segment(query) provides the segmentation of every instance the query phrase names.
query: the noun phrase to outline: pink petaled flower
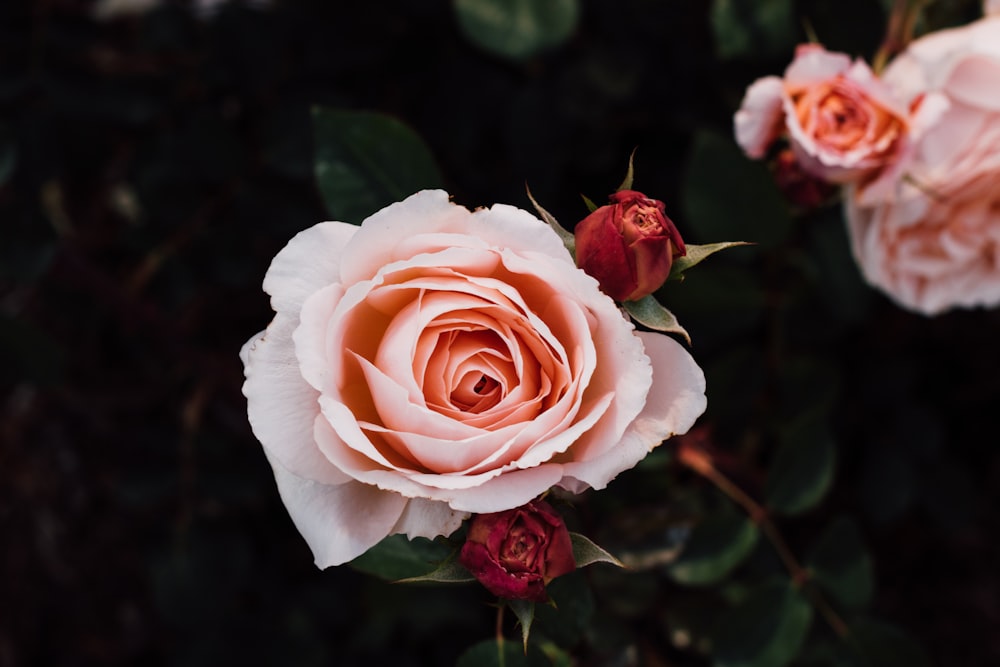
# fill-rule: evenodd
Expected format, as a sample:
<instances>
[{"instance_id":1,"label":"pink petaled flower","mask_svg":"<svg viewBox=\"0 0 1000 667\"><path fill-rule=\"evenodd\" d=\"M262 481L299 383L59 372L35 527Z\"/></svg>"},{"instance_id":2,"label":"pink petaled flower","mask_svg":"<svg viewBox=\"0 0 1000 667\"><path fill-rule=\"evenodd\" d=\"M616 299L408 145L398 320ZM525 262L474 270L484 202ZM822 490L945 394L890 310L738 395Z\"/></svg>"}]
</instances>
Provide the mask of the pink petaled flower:
<instances>
[{"instance_id":1,"label":"pink petaled flower","mask_svg":"<svg viewBox=\"0 0 1000 667\"><path fill-rule=\"evenodd\" d=\"M993 15L959 28L933 32L915 41L886 68L884 79L903 100L917 100L932 95L944 96L950 104L942 117L917 143L906 177L896 181L892 196L873 202L861 202L851 198L845 203L854 254L867 280L905 307L930 316L955 307L995 306L1000 303L1000 16Z\"/></svg>"},{"instance_id":2,"label":"pink petaled flower","mask_svg":"<svg viewBox=\"0 0 1000 667\"><path fill-rule=\"evenodd\" d=\"M904 105L862 60L853 61L845 54L829 52L815 43L798 46L795 57L782 78L773 76L760 79L750 86L733 120L737 141L750 158L760 158L779 137L786 136L801 167L810 174L833 183L857 183L859 196L879 197L904 170L911 153L913 140L939 117L945 105L938 97L913 100L912 106Z\"/></svg>"},{"instance_id":3,"label":"pink petaled flower","mask_svg":"<svg viewBox=\"0 0 1000 667\"><path fill-rule=\"evenodd\" d=\"M497 513L476 515L470 523L467 539L460 552L459 560L491 593L506 599L521 599L540 602L549 600L544 587L553 579L576 569L569 533L560 515L546 502L536 500L522 507Z\"/></svg>"},{"instance_id":4,"label":"pink petaled flower","mask_svg":"<svg viewBox=\"0 0 1000 667\"><path fill-rule=\"evenodd\" d=\"M686 432L706 407L704 376L687 351L667 335L637 332L591 277L577 267L556 233L532 214L503 204L473 212L452 203L444 191L421 191L368 217L360 227L338 222L324 222L300 233L274 258L263 283L276 314L266 331L252 338L242 349L249 420L272 465L281 497L321 568L350 561L391 533L430 537L453 532L470 513L491 513L522 506L555 484L573 492L603 487L671 435Z\"/></svg>"},{"instance_id":5,"label":"pink petaled flower","mask_svg":"<svg viewBox=\"0 0 1000 667\"><path fill-rule=\"evenodd\" d=\"M577 261L580 267L596 278L605 292L617 301L636 300L652 293L664 283L669 275L674 257L685 255L685 245L672 221L666 216L664 204L637 191L623 190L610 195L612 203L598 208L576 225L575 234Z\"/></svg>"}]
</instances>

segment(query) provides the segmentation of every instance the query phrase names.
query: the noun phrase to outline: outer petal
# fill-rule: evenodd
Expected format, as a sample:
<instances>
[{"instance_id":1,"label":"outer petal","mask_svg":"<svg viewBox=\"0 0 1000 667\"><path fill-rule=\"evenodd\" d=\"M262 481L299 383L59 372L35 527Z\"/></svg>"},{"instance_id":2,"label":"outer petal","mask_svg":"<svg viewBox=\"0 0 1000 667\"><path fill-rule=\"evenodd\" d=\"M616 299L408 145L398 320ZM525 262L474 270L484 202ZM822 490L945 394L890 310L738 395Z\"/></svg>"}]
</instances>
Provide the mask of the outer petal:
<instances>
[{"instance_id":1,"label":"outer petal","mask_svg":"<svg viewBox=\"0 0 1000 667\"><path fill-rule=\"evenodd\" d=\"M675 340L660 333L639 332L653 367L653 383L643 410L630 427L619 444L594 459L563 464L565 476L559 485L573 492L580 492L588 486L598 489L603 488L621 472L634 466L664 440L674 435L686 433L707 407L704 373L688 352Z\"/></svg>"},{"instance_id":2,"label":"outer petal","mask_svg":"<svg viewBox=\"0 0 1000 667\"><path fill-rule=\"evenodd\" d=\"M400 522L408 501L402 496L360 483L350 482L340 485L326 485L296 476L275 460L271 460L279 493L291 518L313 552L316 565L321 568L342 564L360 555L389 535Z\"/></svg>"},{"instance_id":3,"label":"outer petal","mask_svg":"<svg viewBox=\"0 0 1000 667\"><path fill-rule=\"evenodd\" d=\"M408 502L399 520L392 530L392 534L401 533L406 534L409 539L416 537L434 538L439 535L449 535L459 528L462 522L469 516L468 512L457 511L449 507L447 503L419 498L411 498Z\"/></svg>"},{"instance_id":4,"label":"outer petal","mask_svg":"<svg viewBox=\"0 0 1000 667\"><path fill-rule=\"evenodd\" d=\"M340 222L324 222L304 230L291 239L287 245L275 256L264 278L264 291L272 296L271 303L276 313L297 314L303 303L310 294L327 285L340 282L340 264L344 249L348 242L358 231L358 227Z\"/></svg>"},{"instance_id":5,"label":"outer petal","mask_svg":"<svg viewBox=\"0 0 1000 667\"><path fill-rule=\"evenodd\" d=\"M782 106L783 84L781 78L771 76L756 80L747 90L740 108L734 116L734 129L737 142L748 156L755 159L762 158L770 144L776 139L782 124L783 113Z\"/></svg>"},{"instance_id":6,"label":"outer petal","mask_svg":"<svg viewBox=\"0 0 1000 667\"><path fill-rule=\"evenodd\" d=\"M248 401L248 416L253 432L270 456L301 477L329 484L340 484L350 479L321 454L313 437L313 422L319 413L318 394L300 375L292 341L293 319L278 313L266 331L247 342L241 351L246 379L242 390Z\"/></svg>"}]
</instances>

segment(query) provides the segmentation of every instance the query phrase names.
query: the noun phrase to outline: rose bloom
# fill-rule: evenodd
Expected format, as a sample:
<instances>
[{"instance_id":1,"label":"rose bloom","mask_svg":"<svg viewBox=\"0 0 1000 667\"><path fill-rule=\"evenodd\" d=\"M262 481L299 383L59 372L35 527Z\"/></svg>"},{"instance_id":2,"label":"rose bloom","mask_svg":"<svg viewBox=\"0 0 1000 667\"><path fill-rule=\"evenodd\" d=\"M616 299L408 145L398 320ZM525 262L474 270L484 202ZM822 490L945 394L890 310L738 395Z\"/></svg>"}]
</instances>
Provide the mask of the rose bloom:
<instances>
[{"instance_id":1,"label":"rose bloom","mask_svg":"<svg viewBox=\"0 0 1000 667\"><path fill-rule=\"evenodd\" d=\"M685 349L667 335L637 332L593 279L576 266L555 232L531 214L503 204L473 212L452 203L444 191L422 191L367 218L360 227L338 222L321 223L298 234L274 259L263 282L276 314L268 329L250 340L242 349L249 420L271 463L281 497L321 568L349 561L392 533L429 537L452 533L470 513L490 513L522 506L555 484L573 492L603 487L668 437L687 431L705 408L704 375Z\"/></svg>"},{"instance_id":2,"label":"rose bloom","mask_svg":"<svg viewBox=\"0 0 1000 667\"><path fill-rule=\"evenodd\" d=\"M548 599L545 587L551 580L576 569L569 533L561 516L545 501L533 501L525 506L497 513L476 515L470 524L466 541L461 550L459 560L491 593L506 599L522 599L545 603Z\"/></svg>"},{"instance_id":3,"label":"rose bloom","mask_svg":"<svg viewBox=\"0 0 1000 667\"><path fill-rule=\"evenodd\" d=\"M750 158L761 158L780 136L786 136L802 168L816 177L835 183L858 182L876 197L901 173L910 155L913 135L917 135L940 115L944 104L938 99L914 99L912 106L903 105L862 60L852 61L846 54L829 52L815 43L798 46L794 59L781 78L774 76L759 79L750 86L734 119L736 140Z\"/></svg>"},{"instance_id":4,"label":"rose bloom","mask_svg":"<svg viewBox=\"0 0 1000 667\"><path fill-rule=\"evenodd\" d=\"M685 245L672 221L666 216L664 204L637 191L621 190L609 196L613 204L600 207L577 224L574 232L576 244L577 261L580 267L596 278L605 292L618 301L637 300L655 291L666 281L671 269L673 258L686 254Z\"/></svg>"},{"instance_id":5,"label":"rose bloom","mask_svg":"<svg viewBox=\"0 0 1000 667\"><path fill-rule=\"evenodd\" d=\"M991 16L968 25L929 34L915 41L887 67L884 78L903 99L916 99L929 94L942 94L950 104L938 123L919 141L905 179L900 179L892 196L868 207L849 199L845 204L854 254L866 279L904 307L930 316L955 307L993 306L1000 303L1000 16Z\"/></svg>"}]
</instances>

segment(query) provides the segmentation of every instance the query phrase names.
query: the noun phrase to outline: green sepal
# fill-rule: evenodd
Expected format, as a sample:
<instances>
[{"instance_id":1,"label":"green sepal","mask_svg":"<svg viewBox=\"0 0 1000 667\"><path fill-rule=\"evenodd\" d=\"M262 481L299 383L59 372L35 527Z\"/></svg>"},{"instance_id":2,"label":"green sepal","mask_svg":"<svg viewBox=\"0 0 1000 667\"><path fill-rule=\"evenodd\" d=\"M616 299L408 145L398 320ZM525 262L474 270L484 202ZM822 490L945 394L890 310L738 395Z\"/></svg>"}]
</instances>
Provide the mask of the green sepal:
<instances>
[{"instance_id":1,"label":"green sepal","mask_svg":"<svg viewBox=\"0 0 1000 667\"><path fill-rule=\"evenodd\" d=\"M674 314L657 301L652 295L648 295L639 300L622 302L622 306L635 321L653 330L662 332L680 334L689 346L691 342L689 334L679 323Z\"/></svg>"},{"instance_id":2,"label":"green sepal","mask_svg":"<svg viewBox=\"0 0 1000 667\"><path fill-rule=\"evenodd\" d=\"M463 566L455 558L451 557L442 562L436 569L426 574L397 580L393 583L414 583L427 582L450 583L464 583L476 581L475 577Z\"/></svg>"},{"instance_id":3,"label":"green sepal","mask_svg":"<svg viewBox=\"0 0 1000 667\"><path fill-rule=\"evenodd\" d=\"M585 567L594 563L602 562L609 563L618 567L624 568L625 566L620 560L582 534L570 532L570 536L573 555L577 568Z\"/></svg>"},{"instance_id":4,"label":"green sepal","mask_svg":"<svg viewBox=\"0 0 1000 667\"><path fill-rule=\"evenodd\" d=\"M582 198L589 212L592 213L598 209L598 206L589 198L585 195L581 194L581 198Z\"/></svg>"},{"instance_id":5,"label":"green sepal","mask_svg":"<svg viewBox=\"0 0 1000 667\"><path fill-rule=\"evenodd\" d=\"M561 226L554 216L545 209L535 200L526 183L526 192L529 199L543 220L556 232L575 261L575 236L570 232Z\"/></svg>"},{"instance_id":6,"label":"green sepal","mask_svg":"<svg viewBox=\"0 0 1000 667\"><path fill-rule=\"evenodd\" d=\"M506 603L516 617L521 628L524 651L527 655L530 630L534 619L535 611L535 603L527 600L507 600Z\"/></svg>"},{"instance_id":7,"label":"green sepal","mask_svg":"<svg viewBox=\"0 0 1000 667\"><path fill-rule=\"evenodd\" d=\"M684 280L683 273L712 255L722 250L733 247L753 245L753 243L747 242L721 242L711 244L697 245L686 244L686 255L677 257L673 260L670 273L667 280Z\"/></svg>"},{"instance_id":8,"label":"green sepal","mask_svg":"<svg viewBox=\"0 0 1000 667\"><path fill-rule=\"evenodd\" d=\"M631 153L629 158L627 172L622 182L615 191L630 190L632 189L634 175L634 158L637 148L636 146Z\"/></svg>"}]
</instances>

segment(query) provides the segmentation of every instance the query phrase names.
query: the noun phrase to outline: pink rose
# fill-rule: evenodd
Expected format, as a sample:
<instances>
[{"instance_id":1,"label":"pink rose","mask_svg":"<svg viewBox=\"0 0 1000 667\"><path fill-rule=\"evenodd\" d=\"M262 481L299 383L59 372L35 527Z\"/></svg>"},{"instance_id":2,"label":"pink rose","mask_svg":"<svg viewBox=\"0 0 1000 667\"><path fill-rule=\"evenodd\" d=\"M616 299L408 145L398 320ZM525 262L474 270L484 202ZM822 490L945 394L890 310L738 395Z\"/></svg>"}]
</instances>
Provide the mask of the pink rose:
<instances>
[{"instance_id":1,"label":"pink rose","mask_svg":"<svg viewBox=\"0 0 1000 667\"><path fill-rule=\"evenodd\" d=\"M931 316L953 307L993 306L1000 303L1000 16L992 16L962 27L934 32L915 41L889 65L883 78L904 101L942 94L949 104L942 118L919 140L905 178L898 179L890 196L868 205L848 199L846 209L854 254L867 280L905 307Z\"/></svg>"},{"instance_id":2,"label":"pink rose","mask_svg":"<svg viewBox=\"0 0 1000 667\"><path fill-rule=\"evenodd\" d=\"M637 300L657 290L666 280L670 273L673 257L685 255L685 246L673 222L666 216L664 204L637 191L623 190L610 195L612 204L598 208L576 225L575 234L577 261L580 267L596 278L605 292L618 301Z\"/></svg>"},{"instance_id":3,"label":"pink rose","mask_svg":"<svg viewBox=\"0 0 1000 667\"><path fill-rule=\"evenodd\" d=\"M548 599L545 587L551 580L576 569L569 533L560 515L546 502L536 500L524 506L503 512L477 515L471 520L466 541L461 549L459 560L491 593L506 599L522 599L545 603Z\"/></svg>"},{"instance_id":4,"label":"pink rose","mask_svg":"<svg viewBox=\"0 0 1000 667\"><path fill-rule=\"evenodd\" d=\"M636 332L594 280L575 266L555 231L526 211L503 205L472 211L451 203L444 191L422 191L369 217L360 227L329 221L300 232L274 259L263 282L276 314L266 331L247 342L242 352L250 424L271 462L281 497L321 568L353 559L391 533L430 537L453 532L470 513L490 513L522 506L555 484L573 492L603 487L668 437L687 430L705 408L704 375L685 349L666 335Z\"/></svg>"},{"instance_id":5,"label":"pink rose","mask_svg":"<svg viewBox=\"0 0 1000 667\"><path fill-rule=\"evenodd\" d=\"M803 44L797 48L795 57L782 78L772 76L759 79L750 86L733 120L737 142L751 158L761 158L778 137L786 136L802 168L816 177L835 183L859 183L875 196L902 171L910 152L912 135L918 134L941 113L940 101L915 100L912 108L901 103L862 60L853 61L845 54L829 52L817 44Z\"/></svg>"}]
</instances>

